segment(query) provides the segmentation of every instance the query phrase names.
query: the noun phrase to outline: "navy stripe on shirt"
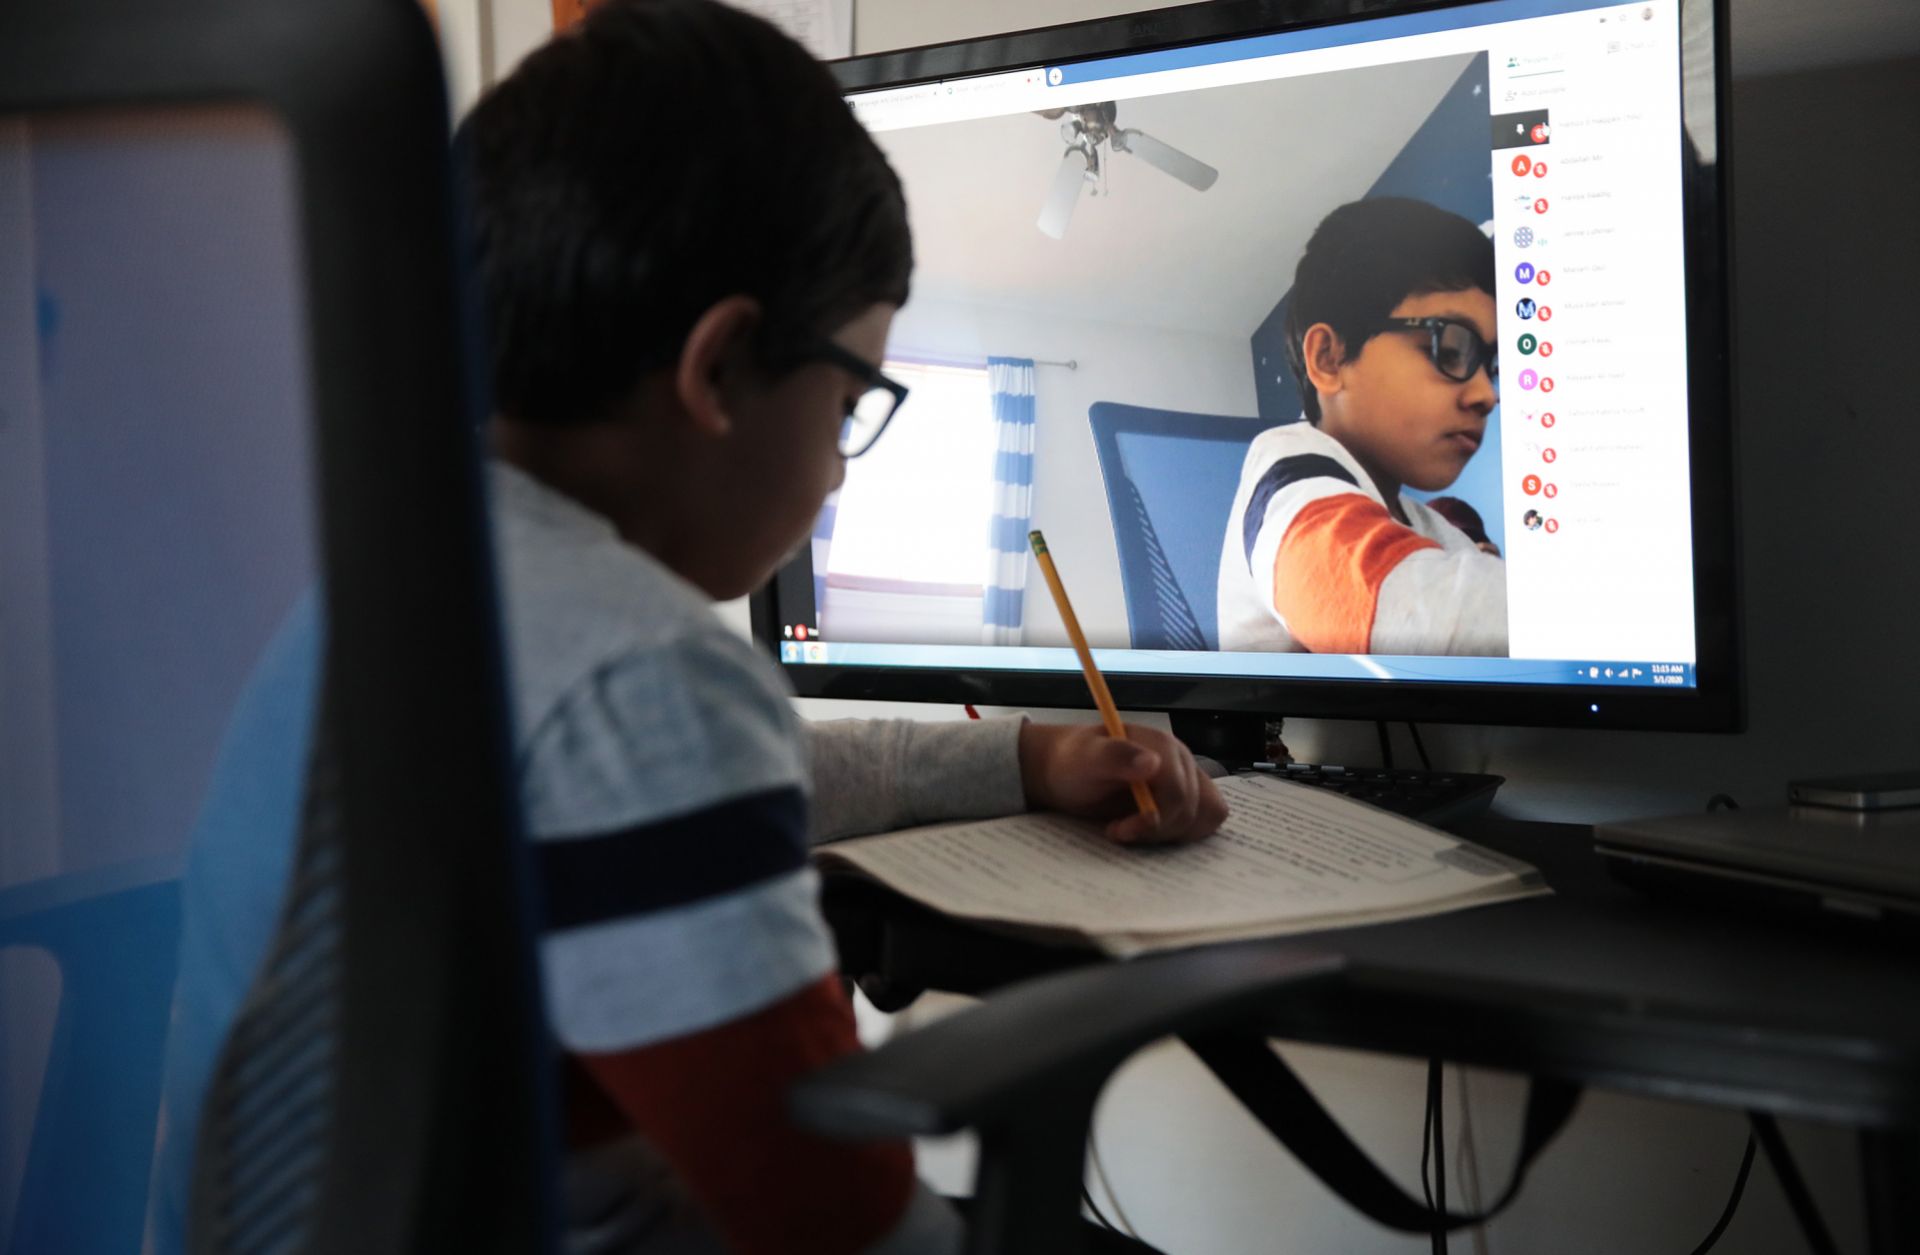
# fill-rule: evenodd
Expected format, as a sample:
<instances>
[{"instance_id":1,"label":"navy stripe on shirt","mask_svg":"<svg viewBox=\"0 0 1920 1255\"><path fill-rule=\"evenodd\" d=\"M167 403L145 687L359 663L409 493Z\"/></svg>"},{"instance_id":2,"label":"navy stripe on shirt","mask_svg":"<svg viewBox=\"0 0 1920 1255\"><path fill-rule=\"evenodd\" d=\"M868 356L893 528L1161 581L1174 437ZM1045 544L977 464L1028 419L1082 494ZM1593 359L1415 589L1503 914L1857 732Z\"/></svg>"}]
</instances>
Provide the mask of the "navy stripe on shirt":
<instances>
[{"instance_id":1,"label":"navy stripe on shirt","mask_svg":"<svg viewBox=\"0 0 1920 1255\"><path fill-rule=\"evenodd\" d=\"M1299 454L1280 459L1265 472L1255 486L1243 515L1243 537L1247 560L1250 568L1253 552L1271 500L1282 488L1310 478L1333 478L1358 487L1353 475L1340 463L1329 456L1318 454Z\"/></svg>"},{"instance_id":2,"label":"navy stripe on shirt","mask_svg":"<svg viewBox=\"0 0 1920 1255\"><path fill-rule=\"evenodd\" d=\"M584 927L709 899L792 872L807 864L807 801L798 787L789 786L755 794L675 818L590 837L542 840L535 843L546 905L546 927L554 931Z\"/></svg>"}]
</instances>

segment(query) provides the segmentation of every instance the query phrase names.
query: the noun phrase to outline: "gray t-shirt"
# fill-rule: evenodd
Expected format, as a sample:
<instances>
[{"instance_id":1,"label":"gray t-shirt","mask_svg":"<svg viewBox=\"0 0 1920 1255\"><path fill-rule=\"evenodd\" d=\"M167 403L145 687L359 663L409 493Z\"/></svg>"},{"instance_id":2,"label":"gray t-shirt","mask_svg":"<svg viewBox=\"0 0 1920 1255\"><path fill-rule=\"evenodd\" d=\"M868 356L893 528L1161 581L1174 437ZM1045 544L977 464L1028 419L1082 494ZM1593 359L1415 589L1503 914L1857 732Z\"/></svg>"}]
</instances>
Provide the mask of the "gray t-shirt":
<instances>
[{"instance_id":1,"label":"gray t-shirt","mask_svg":"<svg viewBox=\"0 0 1920 1255\"><path fill-rule=\"evenodd\" d=\"M936 820L981 817L1023 809L1015 720L945 723L849 720L807 725L793 711L789 686L773 661L724 626L703 593L618 536L610 522L517 469L496 463L491 476L514 709L519 790L549 896L541 957L553 1030L566 1049L587 1054L629 1051L718 1031L798 999L837 968L806 849L812 842ZM598 1222L573 1226L578 1250L664 1251L701 1250L699 1228L644 1145L581 1156L574 1165L568 1194ZM957 1244L958 1223L922 1191L878 1251L937 1251Z\"/></svg>"}]
</instances>

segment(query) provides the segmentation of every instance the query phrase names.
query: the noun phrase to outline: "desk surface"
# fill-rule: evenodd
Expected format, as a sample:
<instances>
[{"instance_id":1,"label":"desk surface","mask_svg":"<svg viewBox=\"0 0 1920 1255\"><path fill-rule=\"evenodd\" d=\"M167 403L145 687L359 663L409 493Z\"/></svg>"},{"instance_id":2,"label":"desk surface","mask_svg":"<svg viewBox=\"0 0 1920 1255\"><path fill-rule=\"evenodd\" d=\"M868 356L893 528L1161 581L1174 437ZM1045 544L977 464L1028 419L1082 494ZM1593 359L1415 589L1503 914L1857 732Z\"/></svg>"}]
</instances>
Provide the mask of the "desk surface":
<instances>
[{"instance_id":1,"label":"desk surface","mask_svg":"<svg viewBox=\"0 0 1920 1255\"><path fill-rule=\"evenodd\" d=\"M1343 954L1350 963L1345 979L1274 1008L1265 1026L1273 1036L1556 1076L1602 1087L1870 1126L1920 1128L1920 947L1845 920L1821 925L1648 897L1615 882L1592 850L1588 828L1486 819L1462 828L1463 835L1539 866L1555 895L1411 921L1243 944L1297 946ZM826 899L847 967L887 1006L928 988L973 993L1099 957L1019 941L941 917L869 884L833 878Z\"/></svg>"}]
</instances>

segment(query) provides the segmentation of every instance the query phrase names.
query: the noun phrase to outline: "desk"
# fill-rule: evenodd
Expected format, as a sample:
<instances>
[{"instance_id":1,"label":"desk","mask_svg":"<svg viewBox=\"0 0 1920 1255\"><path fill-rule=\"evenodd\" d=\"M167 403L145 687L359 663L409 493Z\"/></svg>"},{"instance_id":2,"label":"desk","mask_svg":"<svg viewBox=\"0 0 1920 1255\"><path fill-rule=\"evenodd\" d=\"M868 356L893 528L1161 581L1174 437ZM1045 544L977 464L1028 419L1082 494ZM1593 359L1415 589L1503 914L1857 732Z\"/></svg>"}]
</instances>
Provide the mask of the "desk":
<instances>
[{"instance_id":1,"label":"desk","mask_svg":"<svg viewBox=\"0 0 1920 1255\"><path fill-rule=\"evenodd\" d=\"M1459 834L1538 866L1555 895L1401 923L1311 934L1312 949L1343 955L1350 965L1342 979L1276 1005L1260 1026L1272 1037L1408 1055L1553 1077L1604 1088L1844 1124L1860 1130L1869 1233L1875 1253L1920 1251L1920 950L1848 924L1792 926L1779 921L1649 898L1615 883L1591 848L1590 828L1486 819L1461 826ZM885 1009L898 1008L923 988L980 994L1015 980L1101 959L1096 955L1023 943L942 917L869 884L838 877L829 880L824 902L842 946L843 964Z\"/></svg>"}]
</instances>

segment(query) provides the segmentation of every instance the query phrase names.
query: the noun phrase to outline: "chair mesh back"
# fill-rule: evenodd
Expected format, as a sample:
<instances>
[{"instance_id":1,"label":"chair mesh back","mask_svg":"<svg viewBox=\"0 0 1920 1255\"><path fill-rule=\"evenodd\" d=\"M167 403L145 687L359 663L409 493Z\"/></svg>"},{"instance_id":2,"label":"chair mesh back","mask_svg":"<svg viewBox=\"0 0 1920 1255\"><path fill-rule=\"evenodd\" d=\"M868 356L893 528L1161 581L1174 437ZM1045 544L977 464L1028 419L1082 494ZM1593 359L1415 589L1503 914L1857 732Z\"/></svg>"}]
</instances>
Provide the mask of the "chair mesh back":
<instances>
[{"instance_id":1,"label":"chair mesh back","mask_svg":"<svg viewBox=\"0 0 1920 1255\"><path fill-rule=\"evenodd\" d=\"M1132 624L1132 643L1135 648L1154 649L1207 650L1207 639L1185 594L1180 585L1140 493L1131 478L1122 477L1125 500L1134 517L1134 529L1119 529L1117 536L1122 544L1129 544L1136 535L1144 546L1149 578L1139 603L1142 610Z\"/></svg>"},{"instance_id":2,"label":"chair mesh back","mask_svg":"<svg viewBox=\"0 0 1920 1255\"><path fill-rule=\"evenodd\" d=\"M303 807L300 843L281 918L266 961L226 1040L207 1098L198 1145L188 1248L197 1255L264 1255L305 1249L321 1192L338 1055L342 938L341 845L338 776L331 750L331 736L324 710L317 724Z\"/></svg>"}]
</instances>

